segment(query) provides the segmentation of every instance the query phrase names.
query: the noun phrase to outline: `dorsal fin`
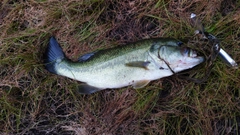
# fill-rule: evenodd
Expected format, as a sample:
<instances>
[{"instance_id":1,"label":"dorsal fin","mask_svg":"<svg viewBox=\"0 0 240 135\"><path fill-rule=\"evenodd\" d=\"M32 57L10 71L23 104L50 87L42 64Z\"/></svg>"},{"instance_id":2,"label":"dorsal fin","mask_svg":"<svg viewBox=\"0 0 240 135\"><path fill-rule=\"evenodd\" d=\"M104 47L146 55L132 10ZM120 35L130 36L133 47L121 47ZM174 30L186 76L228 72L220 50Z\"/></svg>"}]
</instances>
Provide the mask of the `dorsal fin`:
<instances>
[{"instance_id":1,"label":"dorsal fin","mask_svg":"<svg viewBox=\"0 0 240 135\"><path fill-rule=\"evenodd\" d=\"M93 55L97 52L93 52L85 54L81 56L80 56L78 60L79 62L83 62L88 60L93 56L95 56Z\"/></svg>"}]
</instances>

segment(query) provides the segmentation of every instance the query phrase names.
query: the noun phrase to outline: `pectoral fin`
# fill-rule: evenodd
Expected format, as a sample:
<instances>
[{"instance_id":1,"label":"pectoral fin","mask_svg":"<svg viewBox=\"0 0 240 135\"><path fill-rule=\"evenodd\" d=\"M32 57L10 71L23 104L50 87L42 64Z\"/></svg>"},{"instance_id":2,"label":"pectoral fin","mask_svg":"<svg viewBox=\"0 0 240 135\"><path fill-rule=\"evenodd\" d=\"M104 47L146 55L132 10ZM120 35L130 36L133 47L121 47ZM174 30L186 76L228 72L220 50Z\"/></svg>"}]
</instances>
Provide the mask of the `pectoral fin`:
<instances>
[{"instance_id":1,"label":"pectoral fin","mask_svg":"<svg viewBox=\"0 0 240 135\"><path fill-rule=\"evenodd\" d=\"M133 85L132 85L134 89L137 89L145 87L150 81L151 80L141 80L139 81L135 81Z\"/></svg>"},{"instance_id":2,"label":"pectoral fin","mask_svg":"<svg viewBox=\"0 0 240 135\"><path fill-rule=\"evenodd\" d=\"M81 94L91 94L98 91L102 90L102 89L94 87L95 86L91 86L86 84L82 84L78 86L78 92Z\"/></svg>"},{"instance_id":3,"label":"pectoral fin","mask_svg":"<svg viewBox=\"0 0 240 135\"><path fill-rule=\"evenodd\" d=\"M127 63L124 65L131 67L136 67L143 68L147 70L148 70L147 66L151 63L148 61L134 61L132 62Z\"/></svg>"}]
</instances>

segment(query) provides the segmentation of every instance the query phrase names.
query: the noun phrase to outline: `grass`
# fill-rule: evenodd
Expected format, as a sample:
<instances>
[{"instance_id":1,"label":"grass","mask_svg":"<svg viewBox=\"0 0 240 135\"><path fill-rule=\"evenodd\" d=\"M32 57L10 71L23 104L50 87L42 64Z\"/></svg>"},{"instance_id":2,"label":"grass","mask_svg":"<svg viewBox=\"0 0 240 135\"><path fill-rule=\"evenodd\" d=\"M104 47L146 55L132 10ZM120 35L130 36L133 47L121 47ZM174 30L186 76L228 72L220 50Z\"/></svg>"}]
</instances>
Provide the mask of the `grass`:
<instances>
[{"instance_id":1,"label":"grass","mask_svg":"<svg viewBox=\"0 0 240 135\"><path fill-rule=\"evenodd\" d=\"M135 90L130 87L113 90L106 90L90 95L81 95L76 92L76 88L80 82L51 74L44 69L43 62L43 55L48 43L50 36L54 35L58 40L69 58L75 61L82 54L99 49L122 45L142 39L158 37L172 37L188 41L188 45L202 52L208 58L211 52L208 43L199 40L193 33L195 29L190 26L189 15L193 12L199 15L207 31L219 37L223 47L239 64L240 58L240 28L239 1L227 1L221 0L217 1L197 0L190 1L182 0L173 1L163 0L145 1L95 0L87 1L83 0L75 1L71 0L63 1L54 0L50 1L42 0L29 1L21 0L3 0L0 4L0 106L0 134L217 134L240 134L240 78L239 80L240 70L227 67L223 62L217 59L211 64L209 60L201 66L184 73L151 82L145 89ZM195 83L187 77L193 77L199 79L203 78L207 75L207 81L200 83ZM207 69L212 66L211 72Z\"/></svg>"}]
</instances>

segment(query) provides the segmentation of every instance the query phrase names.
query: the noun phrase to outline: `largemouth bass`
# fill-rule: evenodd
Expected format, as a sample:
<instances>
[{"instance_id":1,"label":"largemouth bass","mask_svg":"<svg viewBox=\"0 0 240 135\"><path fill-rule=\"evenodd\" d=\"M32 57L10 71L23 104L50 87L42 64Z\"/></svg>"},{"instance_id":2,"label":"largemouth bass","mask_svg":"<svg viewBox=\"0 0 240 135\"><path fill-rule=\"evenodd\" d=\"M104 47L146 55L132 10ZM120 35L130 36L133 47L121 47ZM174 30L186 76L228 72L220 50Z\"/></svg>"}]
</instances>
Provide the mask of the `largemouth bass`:
<instances>
[{"instance_id":1,"label":"largemouth bass","mask_svg":"<svg viewBox=\"0 0 240 135\"><path fill-rule=\"evenodd\" d=\"M172 38L168 38L148 39L140 41L126 45L103 50L101 50L85 54L78 59L80 61L74 62L66 58L65 55L60 46L54 37L51 37L48 47L45 54L45 65L46 69L52 73L70 78L76 80L80 81L85 83L80 85L79 90L80 93L87 94L93 93L104 89L108 89L119 88L131 85L136 89L141 88L147 85L150 81L173 75L173 74L184 70L189 69L203 62L205 58L197 55L196 51L185 47L181 47L183 43L180 41Z\"/></svg>"}]
</instances>

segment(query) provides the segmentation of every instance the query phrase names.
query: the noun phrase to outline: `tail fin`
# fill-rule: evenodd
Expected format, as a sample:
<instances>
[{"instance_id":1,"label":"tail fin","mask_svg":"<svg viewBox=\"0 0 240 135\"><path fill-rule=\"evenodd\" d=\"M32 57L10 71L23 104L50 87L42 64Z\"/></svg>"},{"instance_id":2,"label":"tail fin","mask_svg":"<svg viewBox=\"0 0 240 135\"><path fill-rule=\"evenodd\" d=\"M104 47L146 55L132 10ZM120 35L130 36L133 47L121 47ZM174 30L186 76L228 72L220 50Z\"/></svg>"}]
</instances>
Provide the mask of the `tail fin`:
<instances>
[{"instance_id":1,"label":"tail fin","mask_svg":"<svg viewBox=\"0 0 240 135\"><path fill-rule=\"evenodd\" d=\"M57 72L55 68L55 66L56 62L61 61L65 57L61 47L60 46L54 37L51 37L50 40L48 47L46 50L44 57L45 68L50 72L56 74L57 74Z\"/></svg>"}]
</instances>

